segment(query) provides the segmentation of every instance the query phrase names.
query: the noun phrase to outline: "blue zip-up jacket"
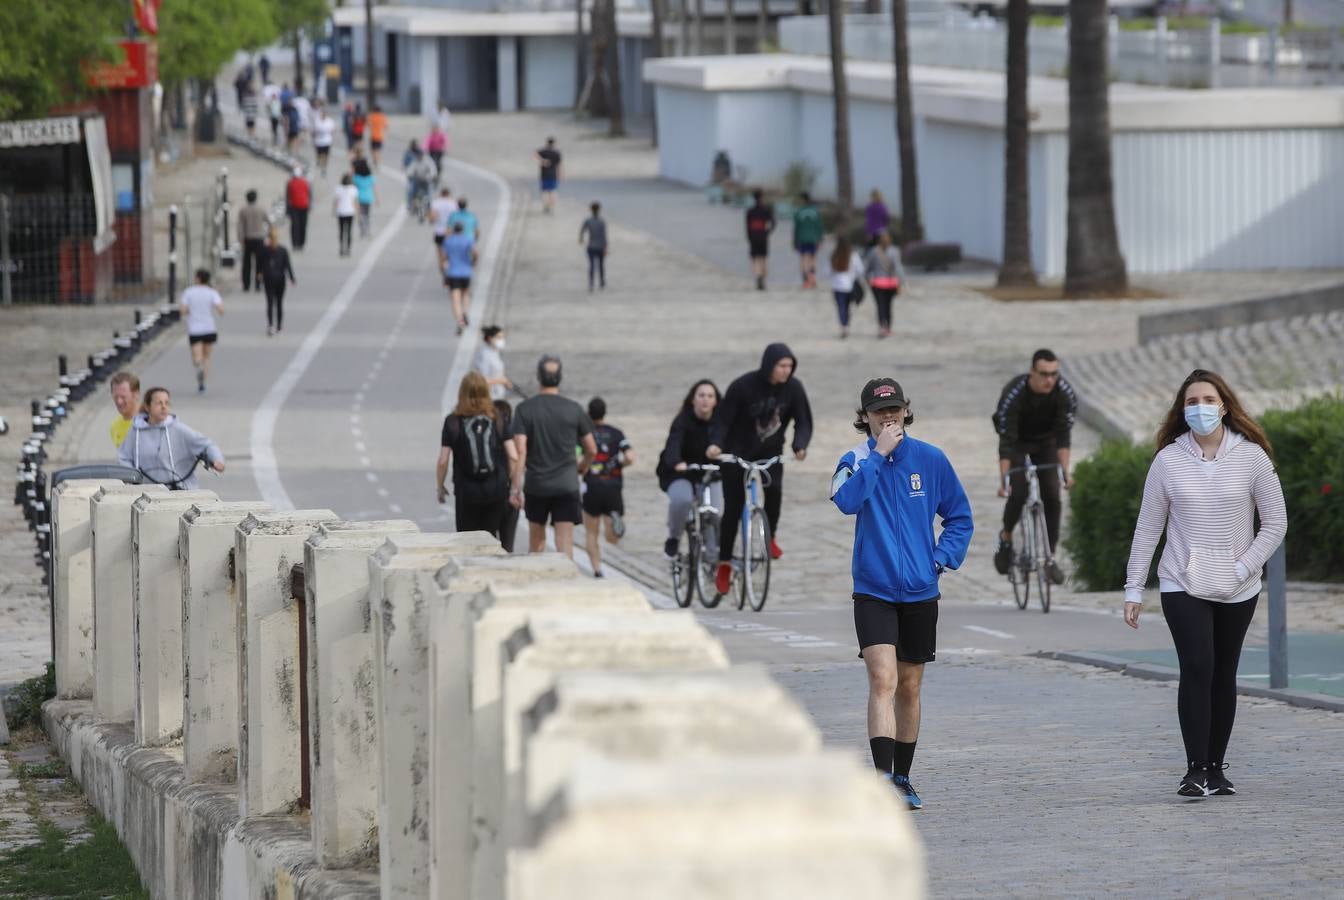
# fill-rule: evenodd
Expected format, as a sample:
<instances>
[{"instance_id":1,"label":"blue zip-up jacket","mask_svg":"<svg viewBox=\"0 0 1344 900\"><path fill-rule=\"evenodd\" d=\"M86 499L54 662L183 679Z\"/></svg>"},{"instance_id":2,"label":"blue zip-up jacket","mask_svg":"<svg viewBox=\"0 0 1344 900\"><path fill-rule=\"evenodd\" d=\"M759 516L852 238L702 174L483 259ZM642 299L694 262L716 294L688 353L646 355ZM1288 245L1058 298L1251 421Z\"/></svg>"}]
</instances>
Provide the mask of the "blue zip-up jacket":
<instances>
[{"instance_id":1,"label":"blue zip-up jacket","mask_svg":"<svg viewBox=\"0 0 1344 900\"><path fill-rule=\"evenodd\" d=\"M841 457L832 482L832 500L845 515L857 515L852 565L853 592L891 602L918 602L939 596L939 569L957 569L964 560L973 529L970 503L949 461L939 448L906 435L888 458L878 455L871 437ZM942 519L942 532L934 537L934 515Z\"/></svg>"}]
</instances>

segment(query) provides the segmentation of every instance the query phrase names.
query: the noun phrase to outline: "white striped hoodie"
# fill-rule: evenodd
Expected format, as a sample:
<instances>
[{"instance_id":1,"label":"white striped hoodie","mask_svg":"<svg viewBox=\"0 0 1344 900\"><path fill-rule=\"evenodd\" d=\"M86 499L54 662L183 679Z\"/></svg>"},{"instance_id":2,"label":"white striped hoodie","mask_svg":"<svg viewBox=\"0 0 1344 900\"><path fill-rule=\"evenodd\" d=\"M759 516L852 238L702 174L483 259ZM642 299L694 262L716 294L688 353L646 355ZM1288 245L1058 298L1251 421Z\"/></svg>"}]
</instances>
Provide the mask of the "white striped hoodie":
<instances>
[{"instance_id":1,"label":"white striped hoodie","mask_svg":"<svg viewBox=\"0 0 1344 900\"><path fill-rule=\"evenodd\" d=\"M1261 588L1261 569L1286 535L1286 512L1281 486L1270 458L1260 446L1248 440L1227 428L1214 460L1205 461L1193 434L1187 431L1155 456L1147 476L1127 568L1125 601L1140 603L1152 556L1165 527L1167 540L1157 571L1162 592L1182 591L1194 597L1221 602L1239 602L1255 596ZM1253 534L1254 513L1258 510L1262 524L1258 534Z\"/></svg>"}]
</instances>

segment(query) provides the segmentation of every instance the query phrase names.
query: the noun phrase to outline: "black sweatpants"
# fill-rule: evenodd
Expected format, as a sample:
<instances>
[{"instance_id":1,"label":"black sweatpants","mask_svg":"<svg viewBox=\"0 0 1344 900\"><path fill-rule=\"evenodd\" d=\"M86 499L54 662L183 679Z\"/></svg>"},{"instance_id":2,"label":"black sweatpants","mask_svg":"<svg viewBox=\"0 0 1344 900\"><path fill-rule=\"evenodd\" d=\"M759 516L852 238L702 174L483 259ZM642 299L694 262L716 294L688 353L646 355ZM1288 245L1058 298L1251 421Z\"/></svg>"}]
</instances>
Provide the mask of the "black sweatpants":
<instances>
[{"instance_id":1,"label":"black sweatpants","mask_svg":"<svg viewBox=\"0 0 1344 900\"><path fill-rule=\"evenodd\" d=\"M1178 715L1188 762L1222 765L1235 718L1237 671L1243 640L1256 608L1258 596L1236 603L1215 602L1193 597L1184 592L1162 592L1161 597L1163 612L1176 648L1179 662Z\"/></svg>"},{"instance_id":2,"label":"black sweatpants","mask_svg":"<svg viewBox=\"0 0 1344 900\"><path fill-rule=\"evenodd\" d=\"M874 295L879 327L883 329L890 329L891 323L891 307L895 291L889 288L880 288L874 287L872 290Z\"/></svg>"},{"instance_id":3,"label":"black sweatpants","mask_svg":"<svg viewBox=\"0 0 1344 900\"><path fill-rule=\"evenodd\" d=\"M342 256L349 254L351 245L352 228L354 216L338 216L338 230L339 252Z\"/></svg>"},{"instance_id":4,"label":"black sweatpants","mask_svg":"<svg viewBox=\"0 0 1344 900\"><path fill-rule=\"evenodd\" d=\"M286 286L285 280L274 281L264 278L264 285L266 297L267 319L267 324L278 329L282 327L283 315L283 302Z\"/></svg>"},{"instance_id":5,"label":"black sweatpants","mask_svg":"<svg viewBox=\"0 0 1344 900\"><path fill-rule=\"evenodd\" d=\"M596 249L589 247L587 251L588 261L588 285L591 290L594 286L595 274L600 280L601 286L605 287L605 258L606 252L605 248Z\"/></svg>"},{"instance_id":6,"label":"black sweatpants","mask_svg":"<svg viewBox=\"0 0 1344 900\"><path fill-rule=\"evenodd\" d=\"M301 250L306 242L306 233L309 210L290 207L288 212L291 228L291 242L294 250Z\"/></svg>"},{"instance_id":7,"label":"black sweatpants","mask_svg":"<svg viewBox=\"0 0 1344 900\"><path fill-rule=\"evenodd\" d=\"M248 238L243 241L242 278L243 290L246 291L261 287L261 260L265 250L265 241L260 238Z\"/></svg>"},{"instance_id":8,"label":"black sweatpants","mask_svg":"<svg viewBox=\"0 0 1344 900\"><path fill-rule=\"evenodd\" d=\"M736 537L746 499L746 492L741 470L734 466L725 468L722 479L724 508L720 532L720 561L731 561ZM768 538L773 538L777 533L782 501L782 464L777 463L763 475L768 484L764 490L763 505L766 513L769 530Z\"/></svg>"},{"instance_id":9,"label":"black sweatpants","mask_svg":"<svg viewBox=\"0 0 1344 900\"><path fill-rule=\"evenodd\" d=\"M1057 545L1060 532L1061 510L1060 483L1058 470L1051 469L1037 473L1052 554ZM1010 457L1010 466L1014 468L1025 466L1028 455L1034 465L1044 466L1058 463L1058 452L1055 442L1052 438L1041 442L1016 445ZM1010 476L1011 493L1005 504L1003 519L1003 530L1011 534L1018 522L1027 499L1027 482L1024 472Z\"/></svg>"}]
</instances>

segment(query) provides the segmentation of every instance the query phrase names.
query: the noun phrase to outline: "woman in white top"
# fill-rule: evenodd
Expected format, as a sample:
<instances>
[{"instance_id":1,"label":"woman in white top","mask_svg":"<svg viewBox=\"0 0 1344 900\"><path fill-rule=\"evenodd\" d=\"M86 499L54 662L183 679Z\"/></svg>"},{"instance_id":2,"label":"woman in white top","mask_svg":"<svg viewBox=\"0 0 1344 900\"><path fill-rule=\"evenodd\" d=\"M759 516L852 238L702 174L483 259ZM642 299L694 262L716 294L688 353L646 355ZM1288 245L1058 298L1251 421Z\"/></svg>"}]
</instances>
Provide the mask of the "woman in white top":
<instances>
[{"instance_id":1,"label":"woman in white top","mask_svg":"<svg viewBox=\"0 0 1344 900\"><path fill-rule=\"evenodd\" d=\"M837 239L835 248L830 257L831 275L831 283L841 329L840 338L846 338L848 333L850 307L854 301L854 293L855 287L863 277L863 265L859 254L855 253L848 238L841 234Z\"/></svg>"},{"instance_id":2,"label":"woman in white top","mask_svg":"<svg viewBox=\"0 0 1344 900\"><path fill-rule=\"evenodd\" d=\"M183 290L180 301L180 312L186 323L192 360L195 368L199 393L204 393L212 349L217 339L217 328L215 315L224 313L221 295L210 284L210 271L199 268L196 272L196 283Z\"/></svg>"},{"instance_id":3,"label":"woman in white top","mask_svg":"<svg viewBox=\"0 0 1344 900\"><path fill-rule=\"evenodd\" d=\"M339 255L343 257L350 254L354 218L358 210L358 191L354 185L352 175L347 173L342 176L340 184L335 189L333 195L333 211L338 220Z\"/></svg>"},{"instance_id":4,"label":"woman in white top","mask_svg":"<svg viewBox=\"0 0 1344 900\"><path fill-rule=\"evenodd\" d=\"M1236 675L1243 639L1255 609L1261 585L1261 569L1284 538L1287 520L1284 500L1266 436L1222 378L1213 372L1196 368L1183 382L1157 436L1157 450L1146 480L1127 570L1124 615L1129 626L1137 628L1153 553L1165 528L1166 544L1158 568L1163 612L1177 651L1180 668L1178 715L1189 764L1177 793L1192 798L1236 793L1223 771L1236 707ZM1256 512L1261 520L1259 532L1253 531Z\"/></svg>"},{"instance_id":5,"label":"woman in white top","mask_svg":"<svg viewBox=\"0 0 1344 900\"><path fill-rule=\"evenodd\" d=\"M317 164L322 177L326 178L328 161L337 123L329 114L325 106L320 107L312 127L312 134Z\"/></svg>"},{"instance_id":6,"label":"woman in white top","mask_svg":"<svg viewBox=\"0 0 1344 900\"><path fill-rule=\"evenodd\" d=\"M487 325L481 329L483 341L476 355L473 368L484 377L489 387L491 400L505 400L508 391L514 386L505 373L505 368L501 353L505 346L505 336L503 328L496 325Z\"/></svg>"}]
</instances>

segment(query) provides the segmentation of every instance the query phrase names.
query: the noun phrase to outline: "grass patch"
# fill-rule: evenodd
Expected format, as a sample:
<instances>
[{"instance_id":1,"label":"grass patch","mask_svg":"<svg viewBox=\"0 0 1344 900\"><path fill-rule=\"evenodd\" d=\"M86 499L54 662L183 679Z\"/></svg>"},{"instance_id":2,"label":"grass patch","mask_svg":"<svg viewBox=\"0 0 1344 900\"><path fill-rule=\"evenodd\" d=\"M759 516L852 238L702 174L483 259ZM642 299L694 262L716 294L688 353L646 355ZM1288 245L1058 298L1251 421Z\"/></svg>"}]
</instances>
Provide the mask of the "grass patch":
<instances>
[{"instance_id":1,"label":"grass patch","mask_svg":"<svg viewBox=\"0 0 1344 900\"><path fill-rule=\"evenodd\" d=\"M42 763L32 764L20 762L16 764L13 771L16 776L21 779L50 779L65 778L70 774L68 768L62 759L56 757Z\"/></svg>"},{"instance_id":2,"label":"grass patch","mask_svg":"<svg viewBox=\"0 0 1344 900\"><path fill-rule=\"evenodd\" d=\"M1044 283L1032 286L999 288L995 286L974 289L979 293L988 298L1004 302L1061 301L1087 299L1117 299L1140 300L1167 298L1169 294L1131 284L1124 293L1101 296L1080 296L1066 295L1063 289L1062 283Z\"/></svg>"},{"instance_id":3,"label":"grass patch","mask_svg":"<svg viewBox=\"0 0 1344 900\"><path fill-rule=\"evenodd\" d=\"M127 852L120 842L112 825L98 815L90 817L91 836L87 841L71 844L63 831L46 821L39 823L39 841L31 845L14 849L0 856L0 895L25 897L110 898L115 900L148 900L150 895L143 887Z\"/></svg>"},{"instance_id":4,"label":"grass patch","mask_svg":"<svg viewBox=\"0 0 1344 900\"><path fill-rule=\"evenodd\" d=\"M14 710L7 716L8 729L12 732L17 732L25 726L31 724L41 727L41 704L55 696L55 682L54 665L48 661L44 675L31 678L19 684L8 693L5 704Z\"/></svg>"}]
</instances>

